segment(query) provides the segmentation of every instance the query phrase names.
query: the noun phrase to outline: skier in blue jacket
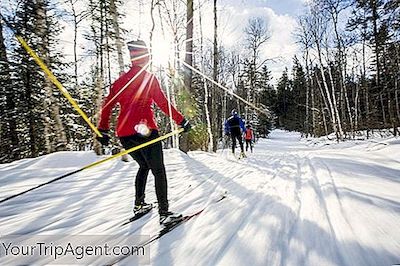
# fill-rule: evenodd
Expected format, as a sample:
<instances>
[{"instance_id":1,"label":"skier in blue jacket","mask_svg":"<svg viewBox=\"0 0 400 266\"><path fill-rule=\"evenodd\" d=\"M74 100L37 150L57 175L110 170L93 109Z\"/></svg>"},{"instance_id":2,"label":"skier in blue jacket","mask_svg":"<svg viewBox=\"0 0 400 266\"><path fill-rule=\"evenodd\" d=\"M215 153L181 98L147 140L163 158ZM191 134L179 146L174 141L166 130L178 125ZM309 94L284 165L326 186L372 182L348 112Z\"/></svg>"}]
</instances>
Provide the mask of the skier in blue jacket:
<instances>
[{"instance_id":1,"label":"skier in blue jacket","mask_svg":"<svg viewBox=\"0 0 400 266\"><path fill-rule=\"evenodd\" d=\"M231 117L228 118L225 122L225 134L230 136L232 140L232 151L233 155L235 153L236 141L237 140L239 141L241 152L240 157L245 157L243 144L242 137L242 133L245 132L245 125L244 121L240 118L236 110L234 108L231 113Z\"/></svg>"}]
</instances>

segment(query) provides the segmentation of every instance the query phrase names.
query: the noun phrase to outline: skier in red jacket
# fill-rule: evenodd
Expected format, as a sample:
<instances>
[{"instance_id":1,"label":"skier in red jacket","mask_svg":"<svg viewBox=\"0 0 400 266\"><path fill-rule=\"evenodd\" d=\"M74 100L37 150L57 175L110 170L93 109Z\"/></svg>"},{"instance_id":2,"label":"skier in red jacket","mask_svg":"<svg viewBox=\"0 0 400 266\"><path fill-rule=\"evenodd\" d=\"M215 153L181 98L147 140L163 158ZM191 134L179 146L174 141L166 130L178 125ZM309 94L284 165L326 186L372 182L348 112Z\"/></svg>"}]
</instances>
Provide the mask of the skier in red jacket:
<instances>
[{"instance_id":1,"label":"skier in red jacket","mask_svg":"<svg viewBox=\"0 0 400 266\"><path fill-rule=\"evenodd\" d=\"M96 138L104 145L108 145L110 138L108 134L110 116L113 109L118 102L120 106L116 132L124 148L128 149L159 137L158 128L155 119L152 106L153 102L167 115L171 115L174 121L187 131L191 128L189 122L178 112L174 106L170 104L161 89L159 82L155 76L145 70L149 62L149 53L144 42L139 40L127 43L132 63L131 69L116 80L111 87L109 95L106 97L102 107L101 115L98 127L103 136ZM181 217L182 215L175 214L169 211L168 207L167 188L167 181L161 141L130 153L131 157L139 164L139 168L135 181L135 196L134 211L135 215L142 215L147 212L152 208L151 204L145 203L145 189L148 173L151 170L155 178L155 186L158 203L160 218L160 224L168 224Z\"/></svg>"},{"instance_id":2,"label":"skier in red jacket","mask_svg":"<svg viewBox=\"0 0 400 266\"><path fill-rule=\"evenodd\" d=\"M252 153L253 151L253 147L254 133L252 128L251 125L247 125L246 128L244 135L245 135L246 149L246 153L248 150L249 145Z\"/></svg>"}]
</instances>

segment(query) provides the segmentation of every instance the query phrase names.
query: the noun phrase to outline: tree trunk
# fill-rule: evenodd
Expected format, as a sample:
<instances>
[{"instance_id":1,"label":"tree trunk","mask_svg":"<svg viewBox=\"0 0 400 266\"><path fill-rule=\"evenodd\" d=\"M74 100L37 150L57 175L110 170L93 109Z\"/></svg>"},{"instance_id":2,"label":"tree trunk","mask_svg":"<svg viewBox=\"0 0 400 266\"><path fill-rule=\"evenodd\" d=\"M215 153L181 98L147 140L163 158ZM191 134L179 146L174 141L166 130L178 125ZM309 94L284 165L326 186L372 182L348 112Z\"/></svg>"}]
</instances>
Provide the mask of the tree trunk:
<instances>
[{"instance_id":1,"label":"tree trunk","mask_svg":"<svg viewBox=\"0 0 400 266\"><path fill-rule=\"evenodd\" d=\"M74 21L73 26L74 24L74 33L73 46L74 64L74 78L75 88L79 87L78 86L78 65L77 46L78 28L78 16L75 9L74 2L71 0L69 2L71 6L73 19Z\"/></svg>"},{"instance_id":2,"label":"tree trunk","mask_svg":"<svg viewBox=\"0 0 400 266\"><path fill-rule=\"evenodd\" d=\"M315 106L315 100L314 89L314 85L313 78L309 76L310 83L311 97L312 115L312 129L313 135L315 138L316 134L316 123Z\"/></svg>"},{"instance_id":3,"label":"tree trunk","mask_svg":"<svg viewBox=\"0 0 400 266\"><path fill-rule=\"evenodd\" d=\"M347 88L345 85L344 80L343 83L342 87L343 86L345 101L347 110L348 118L349 116L350 128L351 134L354 138L354 126L353 115L352 115L350 103L348 95Z\"/></svg>"},{"instance_id":4,"label":"tree trunk","mask_svg":"<svg viewBox=\"0 0 400 266\"><path fill-rule=\"evenodd\" d=\"M400 109L399 102L398 87L398 82L399 81L395 80L395 97L396 109L397 119L399 122L400 124Z\"/></svg>"},{"instance_id":5,"label":"tree trunk","mask_svg":"<svg viewBox=\"0 0 400 266\"><path fill-rule=\"evenodd\" d=\"M334 119L334 115L332 113L331 107L330 109L329 106L327 98L324 93L321 82L319 79L318 74L319 73L315 72L315 75L319 90L320 90L321 97L323 101L324 105L325 106L321 108L323 117L324 127L325 131L325 135L327 135L329 134L328 130L327 125L325 114L325 108L328 112L328 114L331 119ZM333 128L333 126L336 124L331 123ZM323 73L322 74L323 76ZM336 134L336 131L335 132Z\"/></svg>"},{"instance_id":6,"label":"tree trunk","mask_svg":"<svg viewBox=\"0 0 400 266\"><path fill-rule=\"evenodd\" d=\"M380 50L378 38L379 38L378 33L379 35L378 28L378 21L379 17L378 16L377 5L377 1L373 0L371 0L372 15L373 29L374 45L375 50L376 70L376 85L379 89L380 85L380 76L381 71L379 61L379 54Z\"/></svg>"},{"instance_id":7,"label":"tree trunk","mask_svg":"<svg viewBox=\"0 0 400 266\"><path fill-rule=\"evenodd\" d=\"M217 13L217 0L214 0L214 5L213 9L214 17L214 31L213 54L213 80L218 83L218 39L217 32L218 34ZM209 103L211 106L211 114L212 120L211 122L213 126L213 151L215 152L217 149L217 131L219 127L218 128L217 121L217 103L216 99L217 95L216 90L216 86L217 85L213 84L213 89L212 93L210 93Z\"/></svg>"},{"instance_id":8,"label":"tree trunk","mask_svg":"<svg viewBox=\"0 0 400 266\"><path fill-rule=\"evenodd\" d=\"M150 66L150 71L154 70L153 69L153 53L154 55L153 46L153 38L155 27L154 11L155 5L154 1L156 0L151 0L150 11L151 23L152 23L151 25L149 41L151 57Z\"/></svg>"},{"instance_id":9,"label":"tree trunk","mask_svg":"<svg viewBox=\"0 0 400 266\"><path fill-rule=\"evenodd\" d=\"M389 92L388 94L388 110L389 120L393 129L393 135L396 136L397 136L397 131L396 120L393 112L394 108L392 106L391 96Z\"/></svg>"},{"instance_id":10,"label":"tree trunk","mask_svg":"<svg viewBox=\"0 0 400 266\"><path fill-rule=\"evenodd\" d=\"M309 135L309 103L310 85L310 78L308 61L309 55L309 51L307 46L305 53L306 74L306 113L304 126L305 128L304 130L306 135L306 139Z\"/></svg>"},{"instance_id":11,"label":"tree trunk","mask_svg":"<svg viewBox=\"0 0 400 266\"><path fill-rule=\"evenodd\" d=\"M387 123L386 119L386 115L384 102L383 97L383 93L382 91L379 95L380 102L382 111L383 127L385 128Z\"/></svg>"},{"instance_id":12,"label":"tree trunk","mask_svg":"<svg viewBox=\"0 0 400 266\"><path fill-rule=\"evenodd\" d=\"M366 80L366 41L365 37L366 35L367 34L363 33L362 48L362 78L361 76L362 82L362 87L365 91L365 106L366 112L365 116L366 124L367 135L367 139L369 139L370 127L370 119L369 100L369 88L367 87Z\"/></svg>"},{"instance_id":13,"label":"tree trunk","mask_svg":"<svg viewBox=\"0 0 400 266\"><path fill-rule=\"evenodd\" d=\"M104 15L105 11L104 0L100 0L100 12L99 25L100 23L99 30L99 39L97 44L95 40L96 50L96 57L97 61L96 74L96 82L95 87L96 93L95 109L100 110L103 98L104 78L104 57L103 59L104 53ZM103 155L103 150L101 145L97 140L94 143L94 150L97 155ZM95 117L96 123L99 119L99 117ZM97 32L93 32L95 37ZM100 115L99 113L96 115Z\"/></svg>"},{"instance_id":14,"label":"tree trunk","mask_svg":"<svg viewBox=\"0 0 400 266\"><path fill-rule=\"evenodd\" d=\"M115 33L116 45L118 60L119 72L120 76L124 71L123 48L122 39L120 33L120 29L118 21L118 15L117 8L115 4L115 0L110 0L110 9L112 17L112 23Z\"/></svg>"},{"instance_id":15,"label":"tree trunk","mask_svg":"<svg viewBox=\"0 0 400 266\"><path fill-rule=\"evenodd\" d=\"M354 98L355 106L355 117L354 121L355 123L354 130L357 131L358 131L359 121L359 84L357 83L355 83L356 88L355 99Z\"/></svg>"},{"instance_id":16,"label":"tree trunk","mask_svg":"<svg viewBox=\"0 0 400 266\"><path fill-rule=\"evenodd\" d=\"M214 151L213 130L212 131L211 117L209 107L209 92L207 84L207 80L203 77L204 87L204 106L206 118L207 130L209 140L208 145L208 151L210 152ZM199 18L200 40L200 47L201 59L202 73L205 73L205 64L203 46L203 36L202 19L201 8L199 8Z\"/></svg>"},{"instance_id":17,"label":"tree trunk","mask_svg":"<svg viewBox=\"0 0 400 266\"><path fill-rule=\"evenodd\" d=\"M53 86L50 80L46 79L44 85L44 89L46 94L46 98L44 102L44 108L47 114L44 121L45 131L49 134L45 136L46 144L46 150L48 153L54 151L65 150L67 142L67 139L64 127L61 120L60 113L59 105L54 97L52 88ZM47 5L45 0L37 0L37 12L38 18L37 22L38 34L42 39L38 49L42 57L44 63L50 68L49 41L49 32L47 28L46 19L47 15L46 10L46 5ZM56 138L55 140L55 145L53 144L53 140L49 139L50 135L49 133L54 130ZM53 119L54 123L52 123L50 119Z\"/></svg>"},{"instance_id":18,"label":"tree trunk","mask_svg":"<svg viewBox=\"0 0 400 266\"><path fill-rule=\"evenodd\" d=\"M325 136L328 136L329 132L328 131L327 123L325 113L325 108L322 107L322 103L321 105L321 110L322 110L321 114L322 112L323 124L324 128Z\"/></svg>"},{"instance_id":19,"label":"tree trunk","mask_svg":"<svg viewBox=\"0 0 400 266\"><path fill-rule=\"evenodd\" d=\"M326 99L329 105L328 105L330 112L332 126L337 137L337 139L341 139L340 134L338 130L336 119L337 118L332 102L331 98L330 93L326 79L323 67L322 58L320 47L318 41L317 42L317 47L319 62L321 75L326 95Z\"/></svg>"},{"instance_id":20,"label":"tree trunk","mask_svg":"<svg viewBox=\"0 0 400 266\"><path fill-rule=\"evenodd\" d=\"M213 133L211 121L211 117L210 112L208 106L209 93L208 89L207 82L208 81L204 80L205 102L204 101L206 117L207 125L207 131L210 139L209 140L208 151L211 152L217 150L215 149L214 148Z\"/></svg>"},{"instance_id":21,"label":"tree trunk","mask_svg":"<svg viewBox=\"0 0 400 266\"><path fill-rule=\"evenodd\" d=\"M193 0L187 0L187 7L186 28L186 46L185 63L191 66L193 66L193 12ZM192 94L192 73L191 69L186 67L185 72L185 87L189 89L189 90Z\"/></svg>"},{"instance_id":22,"label":"tree trunk","mask_svg":"<svg viewBox=\"0 0 400 266\"><path fill-rule=\"evenodd\" d=\"M328 73L332 90L332 100L333 110L336 117L336 121L339 135L339 138L337 139L342 140L343 138L343 133L341 119L339 112L337 103L336 99L335 86L332 74L331 67L329 66L326 68L328 69Z\"/></svg>"},{"instance_id":23,"label":"tree trunk","mask_svg":"<svg viewBox=\"0 0 400 266\"><path fill-rule=\"evenodd\" d=\"M185 53L185 63L190 66L194 65L193 64L193 0L187 0L187 6L186 29L186 37L185 44L186 42ZM194 94L192 93L192 70L188 67L185 66L184 79L185 88L189 91L190 95ZM188 134L182 134L180 141L180 150L186 153L190 149L189 145Z\"/></svg>"},{"instance_id":24,"label":"tree trunk","mask_svg":"<svg viewBox=\"0 0 400 266\"><path fill-rule=\"evenodd\" d=\"M171 88L168 84L166 89L168 101L170 104L168 106L169 115L169 119L171 130L172 131L174 131L176 128L176 126L172 118L172 112L171 105L172 101L171 94ZM174 148L178 147L178 145L179 143L177 138L176 137L172 137L172 147Z\"/></svg>"},{"instance_id":25,"label":"tree trunk","mask_svg":"<svg viewBox=\"0 0 400 266\"><path fill-rule=\"evenodd\" d=\"M99 110L101 107L102 102L103 98L103 94L101 89L102 89L104 85L103 83L103 79L99 73L98 73L96 78L96 82L95 86L96 90L96 97L95 106L97 107L96 110ZM97 155L101 155L104 154L102 145L97 141L95 139L93 148L95 152ZM97 122L99 119L100 112L98 112L97 114L97 118L96 116L95 119ZM94 140L96 137L97 136L94 136Z\"/></svg>"}]
</instances>

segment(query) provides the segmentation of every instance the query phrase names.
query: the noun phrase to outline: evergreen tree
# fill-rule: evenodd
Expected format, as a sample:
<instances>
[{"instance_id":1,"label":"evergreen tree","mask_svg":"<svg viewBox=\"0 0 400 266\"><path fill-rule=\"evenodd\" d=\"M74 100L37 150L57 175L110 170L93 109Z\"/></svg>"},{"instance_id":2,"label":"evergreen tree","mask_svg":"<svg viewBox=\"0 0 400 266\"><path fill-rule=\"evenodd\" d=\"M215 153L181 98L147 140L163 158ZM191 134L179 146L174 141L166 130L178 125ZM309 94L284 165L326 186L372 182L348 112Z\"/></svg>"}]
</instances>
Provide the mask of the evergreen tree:
<instances>
[{"instance_id":1,"label":"evergreen tree","mask_svg":"<svg viewBox=\"0 0 400 266\"><path fill-rule=\"evenodd\" d=\"M7 52L3 36L3 23L0 19L0 117L0 136L1 140L0 149L0 163L8 162L20 158L20 153L17 126L17 112L15 99L17 94L15 86L13 86L12 74L7 56Z\"/></svg>"},{"instance_id":2,"label":"evergreen tree","mask_svg":"<svg viewBox=\"0 0 400 266\"><path fill-rule=\"evenodd\" d=\"M305 105L306 101L306 78L304 70L296 56L294 59L293 71L292 69L293 76L291 96L293 100L292 104L289 109L292 113L292 119L291 124L289 129L294 130L301 132L306 133L306 127L305 129L306 119L306 110L307 106Z\"/></svg>"},{"instance_id":3,"label":"evergreen tree","mask_svg":"<svg viewBox=\"0 0 400 266\"><path fill-rule=\"evenodd\" d=\"M260 82L259 103L263 108L267 108L272 111L277 103L277 95L274 87L270 84L271 80L271 74L266 65L264 65L260 73ZM259 118L258 124L255 129L258 133L262 136L266 137L272 129L274 122L274 117L268 117L264 115L260 115Z\"/></svg>"},{"instance_id":4,"label":"evergreen tree","mask_svg":"<svg viewBox=\"0 0 400 266\"><path fill-rule=\"evenodd\" d=\"M42 154L64 149L67 141L64 126L61 119L60 102L59 103L60 94L46 77L41 70L22 47L14 42L10 52L10 64L14 74L15 79L13 85L16 88L13 99L17 118L17 136L19 143L20 154L22 158L31 156L35 157ZM15 28L38 55L53 73L58 74L62 69L61 57L57 52L57 39L56 37L60 30L56 19L48 1L39 0L35 1L28 1L26 0L21 2L16 11L14 23Z\"/></svg>"},{"instance_id":5,"label":"evergreen tree","mask_svg":"<svg viewBox=\"0 0 400 266\"><path fill-rule=\"evenodd\" d=\"M278 82L277 87L277 102L274 107L274 111L277 116L277 126L282 128L286 128L288 129L292 127L290 122L293 114L289 113L293 104L292 93L291 94L292 86L291 81L289 78L287 69L285 69L281 77Z\"/></svg>"}]
</instances>

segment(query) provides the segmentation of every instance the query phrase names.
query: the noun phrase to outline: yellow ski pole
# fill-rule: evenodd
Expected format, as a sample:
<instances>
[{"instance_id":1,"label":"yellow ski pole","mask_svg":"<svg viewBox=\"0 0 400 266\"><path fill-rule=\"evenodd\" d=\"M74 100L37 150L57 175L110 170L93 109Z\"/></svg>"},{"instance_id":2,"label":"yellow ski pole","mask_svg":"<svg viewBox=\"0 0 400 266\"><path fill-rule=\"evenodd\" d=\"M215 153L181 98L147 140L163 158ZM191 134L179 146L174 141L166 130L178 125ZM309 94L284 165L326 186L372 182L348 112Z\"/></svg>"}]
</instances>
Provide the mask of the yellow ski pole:
<instances>
[{"instance_id":1,"label":"yellow ski pole","mask_svg":"<svg viewBox=\"0 0 400 266\"><path fill-rule=\"evenodd\" d=\"M185 129L181 128L167 134L154 139L147 142L131 148L114 155L87 165L81 168L68 173L41 184L29 189L0 200L0 204L14 198L29 192L37 189L46 185L62 179L69 176L87 169L91 168L108 161L122 156L150 145L168 138L174 135L181 133Z\"/></svg>"},{"instance_id":2,"label":"yellow ski pole","mask_svg":"<svg viewBox=\"0 0 400 266\"><path fill-rule=\"evenodd\" d=\"M44 62L40 58L35 51L33 51L29 45L25 41L13 28L7 20L0 14L0 15L5 23L11 30L21 45L34 60L39 66L43 71L51 82L56 86L67 99L73 107L81 116L94 132L100 137L102 137L102 135L94 124L90 120L87 116L81 109L76 102L69 93L58 80L48 68Z\"/></svg>"}]
</instances>

